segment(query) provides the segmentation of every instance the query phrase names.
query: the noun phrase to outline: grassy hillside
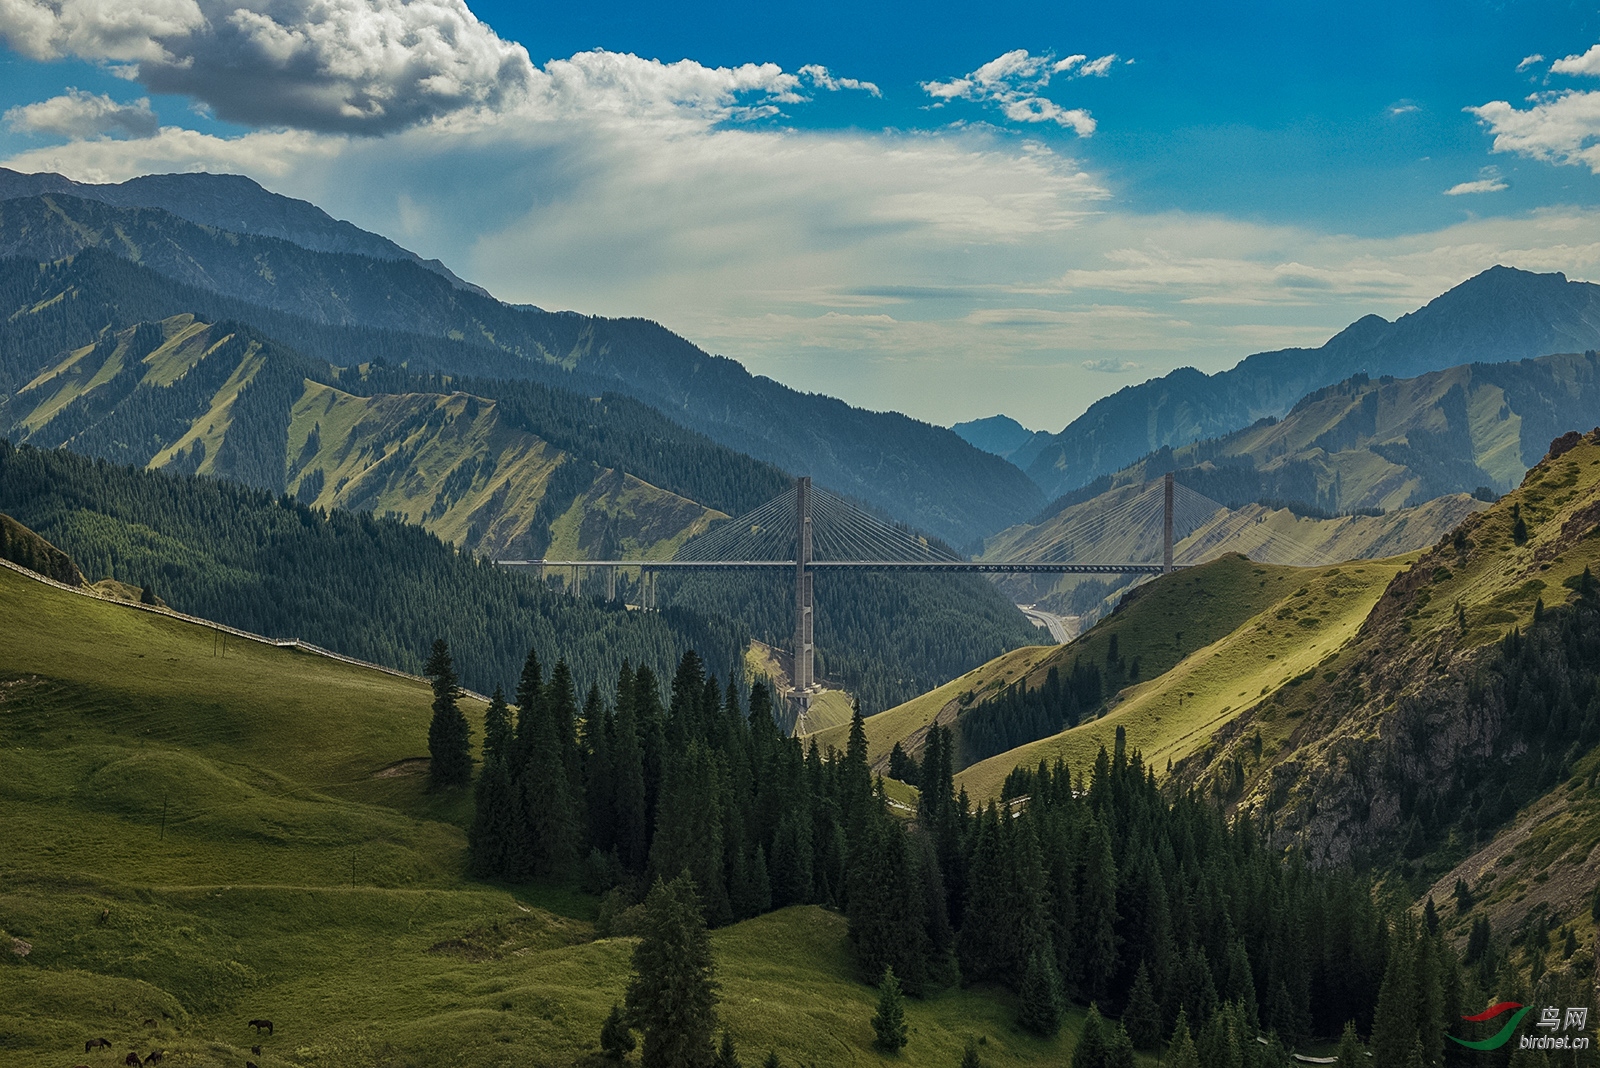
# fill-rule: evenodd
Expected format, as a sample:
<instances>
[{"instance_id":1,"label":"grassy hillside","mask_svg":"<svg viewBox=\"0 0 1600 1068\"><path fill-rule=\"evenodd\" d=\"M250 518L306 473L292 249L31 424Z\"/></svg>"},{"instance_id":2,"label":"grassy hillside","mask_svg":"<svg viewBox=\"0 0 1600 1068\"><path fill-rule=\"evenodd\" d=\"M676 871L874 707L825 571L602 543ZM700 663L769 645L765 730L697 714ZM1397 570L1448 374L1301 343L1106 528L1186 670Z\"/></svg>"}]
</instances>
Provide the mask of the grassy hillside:
<instances>
[{"instance_id":1,"label":"grassy hillside","mask_svg":"<svg viewBox=\"0 0 1600 1068\"><path fill-rule=\"evenodd\" d=\"M339 377L238 324L209 324L186 314L123 329L67 353L38 373L12 398L12 432L24 441L61 446L125 462L240 480L323 507L394 514L425 527L445 540L495 556L541 556L553 537L572 556L597 555L600 549L650 556L666 555L721 514L628 475L571 456L503 418L497 402L460 393L412 392L358 396L316 379Z\"/></svg>"},{"instance_id":2,"label":"grassy hillside","mask_svg":"<svg viewBox=\"0 0 1600 1068\"><path fill-rule=\"evenodd\" d=\"M1011 768L1064 759L1075 769L1087 769L1101 747L1111 749L1117 728L1126 729L1128 747L1141 750L1156 770L1208 745L1216 730L1266 696L1301 685L1356 632L1387 585L1408 561L1401 560L1361 561L1330 568L1293 569L1233 563L1234 572L1209 593L1222 611L1214 615L1203 608L1194 615L1159 609L1131 616L1117 629L1120 612L1062 651L1077 649L1084 658L1105 658L1111 634L1121 634L1125 659L1140 650L1182 658L1159 675L1123 690L1101 718L983 761L959 773L958 780L973 797L995 797ZM1176 627L1193 627L1204 619L1204 629L1190 636ZM1207 584L1198 576L1188 579L1200 594ZM1182 573L1164 581L1176 586L1187 577ZM1214 630L1224 633L1207 642Z\"/></svg>"},{"instance_id":3,"label":"grassy hillside","mask_svg":"<svg viewBox=\"0 0 1600 1068\"><path fill-rule=\"evenodd\" d=\"M1572 434L1527 474L1521 486L1424 554L1394 581L1359 631L1296 689L1266 696L1175 772L1179 778L1256 813L1271 812L1281 838L1301 843L1317 859L1398 854L1395 872L1413 894L1433 893L1457 937L1476 919L1489 918L1495 931L1521 940L1568 924L1587 945L1594 935L1589 905L1600 874L1600 790L1596 786L1600 732L1594 594L1584 595L1584 571L1600 569L1600 442ZM1478 903L1459 914L1450 902L1458 878L1470 888ZM1558 967L1561 939L1554 948L1524 951L1518 962L1528 967L1536 957Z\"/></svg>"},{"instance_id":4,"label":"grassy hillside","mask_svg":"<svg viewBox=\"0 0 1600 1068\"><path fill-rule=\"evenodd\" d=\"M210 629L69 593L0 570L0 614L32 622L0 645L0 827L8 847L0 857L0 939L28 954L6 953L0 967L7 1007L0 1019L0 1067L78 1062L85 1037L105 1035L115 1053L163 1048L179 1063L236 1068L249 1055L265 1068L371 1064L571 1065L595 1051L600 1022L625 985L631 940L594 938L592 900L555 888L505 888L462 881L464 797L429 793L413 759L424 754L429 695L422 684L283 649L231 641L223 658ZM772 1048L786 1065L875 1065L868 1025L876 994L853 978L842 917L807 906L781 911L715 933L725 1018L749 1064ZM953 992L907 1007L913 1038L900 1061L929 1068L955 1063L968 1036L981 1039L986 1064L1058 1065L1069 1055L1077 1016L1059 1038L1045 1042L1016 1032L1011 997L979 989ZM278 1033L258 1038L244 1020L272 1017Z\"/></svg>"}]
</instances>

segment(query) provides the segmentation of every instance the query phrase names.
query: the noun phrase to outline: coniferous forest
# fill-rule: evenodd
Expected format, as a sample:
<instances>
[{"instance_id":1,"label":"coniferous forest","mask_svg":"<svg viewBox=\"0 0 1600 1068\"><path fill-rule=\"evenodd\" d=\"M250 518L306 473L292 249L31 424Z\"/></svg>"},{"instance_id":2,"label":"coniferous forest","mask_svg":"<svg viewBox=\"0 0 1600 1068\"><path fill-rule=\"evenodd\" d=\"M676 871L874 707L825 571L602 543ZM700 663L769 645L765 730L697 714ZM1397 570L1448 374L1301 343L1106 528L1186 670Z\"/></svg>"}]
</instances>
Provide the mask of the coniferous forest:
<instances>
[{"instance_id":1,"label":"coniferous forest","mask_svg":"<svg viewBox=\"0 0 1600 1068\"><path fill-rule=\"evenodd\" d=\"M1094 1005L1072 1063L1077 1068L1131 1064L1133 1049L1165 1054L1174 1065L1277 1066L1307 1043L1368 1040L1376 1068L1508 1063L1447 1041L1447 1035L1476 1040L1483 1026L1458 1023L1493 992L1578 998L1566 972L1531 991L1487 925L1462 958L1449 946L1431 899L1420 919L1375 891L1371 878L1349 869L1314 869L1266 846L1260 829L1197 796L1166 796L1137 752L1102 750L1092 767L1042 766L1013 771L998 802L978 807L953 789L955 741L947 728L933 727L920 767L921 803L913 821L895 816L869 770L863 720L856 715L846 750L822 752L774 729L770 696L759 682L745 700L688 653L665 685L651 670L623 667L610 702L591 681L585 694L564 662L551 669L530 652L516 687L517 708L497 699L486 721L469 854L475 875L514 880L578 872L589 890L603 894L601 933L635 933L649 886L689 877L708 925L722 925L790 904L817 903L845 913L859 978L922 998L955 984L992 984L1015 992L1019 1026L1053 1035L1070 1003ZM896 1037L893 1019L873 1020Z\"/></svg>"}]
</instances>

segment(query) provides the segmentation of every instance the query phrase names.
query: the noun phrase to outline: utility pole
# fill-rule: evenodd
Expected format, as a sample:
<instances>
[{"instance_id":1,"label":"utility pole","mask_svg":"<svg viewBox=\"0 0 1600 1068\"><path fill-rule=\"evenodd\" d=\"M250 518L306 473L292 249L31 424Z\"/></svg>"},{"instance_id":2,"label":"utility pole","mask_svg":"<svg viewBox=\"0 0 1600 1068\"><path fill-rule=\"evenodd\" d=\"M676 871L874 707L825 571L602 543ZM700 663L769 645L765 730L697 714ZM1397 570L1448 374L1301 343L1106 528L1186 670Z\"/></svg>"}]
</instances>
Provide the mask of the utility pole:
<instances>
[{"instance_id":1,"label":"utility pole","mask_svg":"<svg viewBox=\"0 0 1600 1068\"><path fill-rule=\"evenodd\" d=\"M1174 566L1174 495L1175 481L1173 472L1169 472L1164 476L1163 551L1163 575L1172 573Z\"/></svg>"},{"instance_id":2,"label":"utility pole","mask_svg":"<svg viewBox=\"0 0 1600 1068\"><path fill-rule=\"evenodd\" d=\"M814 683L813 604L812 574L810 568L812 554L811 477L802 476L797 479L796 548L796 622L794 640L794 667L792 680L802 712L808 710L811 689Z\"/></svg>"}]
</instances>

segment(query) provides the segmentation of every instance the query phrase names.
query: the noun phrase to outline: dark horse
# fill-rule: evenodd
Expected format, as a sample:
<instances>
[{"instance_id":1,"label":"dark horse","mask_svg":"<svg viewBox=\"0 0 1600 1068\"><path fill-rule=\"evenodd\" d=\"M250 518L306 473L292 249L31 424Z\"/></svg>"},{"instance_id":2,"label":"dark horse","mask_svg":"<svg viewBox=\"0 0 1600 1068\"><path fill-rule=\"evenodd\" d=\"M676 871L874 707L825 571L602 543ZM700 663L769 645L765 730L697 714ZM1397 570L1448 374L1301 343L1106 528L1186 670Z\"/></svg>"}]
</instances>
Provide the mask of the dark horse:
<instances>
[{"instance_id":1,"label":"dark horse","mask_svg":"<svg viewBox=\"0 0 1600 1068\"><path fill-rule=\"evenodd\" d=\"M127 1055L124 1061L124 1065L132 1066L132 1068L138 1068L143 1063L137 1053L130 1051Z\"/></svg>"},{"instance_id":2,"label":"dark horse","mask_svg":"<svg viewBox=\"0 0 1600 1068\"><path fill-rule=\"evenodd\" d=\"M85 1053L89 1052L96 1048L110 1048L113 1044L108 1040L102 1037L87 1040L85 1044Z\"/></svg>"},{"instance_id":3,"label":"dark horse","mask_svg":"<svg viewBox=\"0 0 1600 1068\"><path fill-rule=\"evenodd\" d=\"M273 1033L274 1026L272 1021L268 1019L254 1019L248 1022L248 1025L256 1028L258 1033L264 1028L270 1037Z\"/></svg>"}]
</instances>

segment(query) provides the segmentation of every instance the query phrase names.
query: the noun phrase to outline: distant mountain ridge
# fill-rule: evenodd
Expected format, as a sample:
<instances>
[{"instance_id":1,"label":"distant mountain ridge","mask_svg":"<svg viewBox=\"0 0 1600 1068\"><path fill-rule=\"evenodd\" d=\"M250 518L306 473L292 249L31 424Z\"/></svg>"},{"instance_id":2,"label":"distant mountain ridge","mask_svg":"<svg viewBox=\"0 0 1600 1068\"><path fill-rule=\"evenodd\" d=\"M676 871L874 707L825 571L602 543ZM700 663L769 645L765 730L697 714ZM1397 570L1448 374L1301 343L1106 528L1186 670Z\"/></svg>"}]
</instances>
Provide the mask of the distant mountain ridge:
<instances>
[{"instance_id":1,"label":"distant mountain ridge","mask_svg":"<svg viewBox=\"0 0 1600 1068\"><path fill-rule=\"evenodd\" d=\"M954 424L951 429L970 444L982 450L1006 458L1032 438L1035 433L1007 415L998 414L990 417Z\"/></svg>"},{"instance_id":2,"label":"distant mountain ridge","mask_svg":"<svg viewBox=\"0 0 1600 1068\"><path fill-rule=\"evenodd\" d=\"M512 306L458 287L413 263L345 253L315 252L278 238L234 234L189 223L161 209L121 207L59 194L0 200L0 254L49 263L88 249L103 249L177 281L313 322L406 332L412 370L482 373L478 365L461 367L462 344L499 357L494 374L586 390L595 383L642 400L675 421L730 448L817 480L956 545L966 545L1037 512L1046 499L1023 473L1003 460L974 448L950 431L892 412L869 412L824 395L802 393L751 373L732 359L710 355L657 324L639 319L612 320ZM318 351L304 340L290 339L309 354L340 363L339 353ZM437 338L437 346L415 344L418 338Z\"/></svg>"},{"instance_id":3,"label":"distant mountain ridge","mask_svg":"<svg viewBox=\"0 0 1600 1068\"><path fill-rule=\"evenodd\" d=\"M1303 395L1361 373L1407 378L1461 364L1502 362L1600 347L1600 285L1568 281L1563 274L1537 274L1497 265L1464 282L1419 309L1390 323L1375 314L1363 317L1316 349L1294 348L1256 354L1213 376L1188 367L1100 399L1056 436L1026 470L1049 496L1061 495L1123 467L1150 452L1227 434L1267 417L1282 417Z\"/></svg>"},{"instance_id":4,"label":"distant mountain ridge","mask_svg":"<svg viewBox=\"0 0 1600 1068\"><path fill-rule=\"evenodd\" d=\"M410 261L450 281L453 285L487 297L489 292L458 277L437 259L426 259L388 239L332 217L312 203L269 192L246 175L193 173L145 175L117 184L80 183L55 173L22 173L0 167L0 201L55 194L102 202L113 206L160 209L196 224L243 234L279 238L313 251L348 253L384 260Z\"/></svg>"}]
</instances>

